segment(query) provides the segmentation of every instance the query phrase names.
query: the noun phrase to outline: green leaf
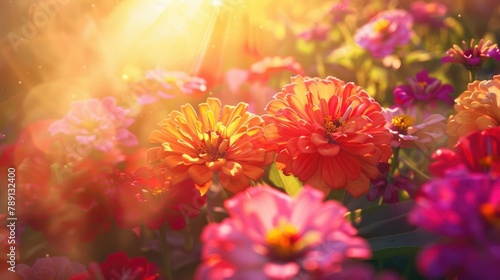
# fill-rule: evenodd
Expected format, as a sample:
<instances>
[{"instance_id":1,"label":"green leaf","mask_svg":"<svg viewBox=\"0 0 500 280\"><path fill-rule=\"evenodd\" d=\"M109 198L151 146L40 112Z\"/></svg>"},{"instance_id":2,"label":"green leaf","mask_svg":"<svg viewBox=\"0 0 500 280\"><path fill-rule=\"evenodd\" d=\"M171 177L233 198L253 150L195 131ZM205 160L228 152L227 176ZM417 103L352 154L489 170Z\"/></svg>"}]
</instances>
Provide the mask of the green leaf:
<instances>
[{"instance_id":1,"label":"green leaf","mask_svg":"<svg viewBox=\"0 0 500 280\"><path fill-rule=\"evenodd\" d=\"M390 248L378 250L373 252L372 258L373 260L386 259L398 256L407 255L413 255L415 254L423 248L419 247L415 247L410 246L406 247Z\"/></svg>"},{"instance_id":2,"label":"green leaf","mask_svg":"<svg viewBox=\"0 0 500 280\"><path fill-rule=\"evenodd\" d=\"M303 183L293 176L287 176L283 174L283 172L276 167L276 163L273 163L270 167L269 175L269 179L272 183L274 185L277 187L284 189L289 195L293 196L302 188L303 184Z\"/></svg>"},{"instance_id":3,"label":"green leaf","mask_svg":"<svg viewBox=\"0 0 500 280\"><path fill-rule=\"evenodd\" d=\"M373 253L372 259L379 259L388 258L396 256L413 254L421 248L425 247L433 243L437 240L437 236L427 232L422 229L417 229L412 231L399 234L367 239L372 249Z\"/></svg>"},{"instance_id":4,"label":"green leaf","mask_svg":"<svg viewBox=\"0 0 500 280\"><path fill-rule=\"evenodd\" d=\"M404 57L405 65L407 65L417 62L415 63L419 63L431 60L433 57L430 53L424 50L416 50L409 53Z\"/></svg>"}]
</instances>

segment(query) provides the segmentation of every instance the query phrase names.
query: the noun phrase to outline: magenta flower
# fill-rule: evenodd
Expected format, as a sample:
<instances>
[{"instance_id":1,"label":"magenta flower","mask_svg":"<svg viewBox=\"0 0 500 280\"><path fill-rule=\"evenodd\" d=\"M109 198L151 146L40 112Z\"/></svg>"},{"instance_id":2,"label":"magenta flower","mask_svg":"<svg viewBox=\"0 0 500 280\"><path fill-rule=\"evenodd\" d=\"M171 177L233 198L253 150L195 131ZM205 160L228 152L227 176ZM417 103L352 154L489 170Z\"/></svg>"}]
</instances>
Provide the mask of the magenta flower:
<instances>
[{"instance_id":1,"label":"magenta flower","mask_svg":"<svg viewBox=\"0 0 500 280\"><path fill-rule=\"evenodd\" d=\"M146 72L143 79L137 83L133 84L132 91L133 89L134 94L138 96L138 102L143 105L153 103L161 99L170 99L178 96L200 94L205 93L207 89L207 83L205 79L199 77L191 76L185 72L177 71L166 71L162 69L157 69Z\"/></svg>"},{"instance_id":2,"label":"magenta flower","mask_svg":"<svg viewBox=\"0 0 500 280\"><path fill-rule=\"evenodd\" d=\"M342 21L344 21L346 15L353 14L357 13L355 9L349 6L350 2L350 0L342 0L342 2L333 4L331 8L330 9L330 14L332 18L333 23L338 23Z\"/></svg>"},{"instance_id":3,"label":"magenta flower","mask_svg":"<svg viewBox=\"0 0 500 280\"><path fill-rule=\"evenodd\" d=\"M492 179L489 175L468 173L462 170L450 174L445 178L432 180L423 186L416 198L416 206L409 215L410 222L429 231L444 236L442 241L423 250L418 257L417 265L423 274L432 278L446 275L453 280L457 275L461 279L497 279L500 274L500 226L500 182L498 178Z\"/></svg>"},{"instance_id":4,"label":"magenta flower","mask_svg":"<svg viewBox=\"0 0 500 280\"><path fill-rule=\"evenodd\" d=\"M43 258L38 258L35 262L31 267L27 265L23 264L18 264L16 268L16 273L25 279L50 280L54 279L61 280L69 280L73 276L77 274L85 272L86 270L84 265L76 262L71 261L66 257L47 257Z\"/></svg>"},{"instance_id":5,"label":"magenta flower","mask_svg":"<svg viewBox=\"0 0 500 280\"><path fill-rule=\"evenodd\" d=\"M454 46L447 51L445 56L440 60L444 63L456 63L464 65L468 69L476 69L481 67L484 62L491 56L493 51L497 49L497 45L488 40L484 41L482 38L476 46L474 43L475 39L471 39L469 47L465 41L462 41L462 48L455 44Z\"/></svg>"},{"instance_id":6,"label":"magenta flower","mask_svg":"<svg viewBox=\"0 0 500 280\"><path fill-rule=\"evenodd\" d=\"M407 45L412 35L413 18L409 13L403 10L389 10L381 13L374 17L366 24L357 30L354 36L354 40L358 45L367 50L376 58L382 58L393 53L396 47Z\"/></svg>"},{"instance_id":7,"label":"magenta flower","mask_svg":"<svg viewBox=\"0 0 500 280\"><path fill-rule=\"evenodd\" d=\"M297 37L302 39L308 42L314 41L317 42L325 41L327 38L328 33L331 29L331 26L328 24L323 24L316 23L314 26L298 34Z\"/></svg>"},{"instance_id":8,"label":"magenta flower","mask_svg":"<svg viewBox=\"0 0 500 280\"><path fill-rule=\"evenodd\" d=\"M224 203L231 216L219 224L212 223L205 228L201 238L204 244L202 255L203 261L196 274L196 279L291 279L299 276L303 277L314 274L321 279L333 274L345 272L343 269L349 258L365 259L372 256L366 240L354 236L357 232L344 217L348 210L336 201L323 202L324 197L323 193L309 186L305 186L295 199L270 187L260 186L250 188L244 193L240 193Z\"/></svg>"},{"instance_id":9,"label":"magenta flower","mask_svg":"<svg viewBox=\"0 0 500 280\"><path fill-rule=\"evenodd\" d=\"M454 90L452 86L448 84L442 84L441 81L435 78L429 77L427 70L422 70L413 78L407 78L408 84L399 86L395 88L393 93L395 102L397 105L404 106L409 106L415 101L419 101L433 104L440 100L450 105L453 105L453 94Z\"/></svg>"},{"instance_id":10,"label":"magenta flower","mask_svg":"<svg viewBox=\"0 0 500 280\"><path fill-rule=\"evenodd\" d=\"M487 53L488 56L493 58L498 61L500 61L500 48L496 47L492 49Z\"/></svg>"},{"instance_id":11,"label":"magenta flower","mask_svg":"<svg viewBox=\"0 0 500 280\"><path fill-rule=\"evenodd\" d=\"M367 195L367 199L370 201L374 201L381 198L384 203L395 203L399 202L399 191L406 191L410 197L413 197L417 186L413 180L413 174L409 172L403 172L400 170L390 178L389 176L390 166L388 163L380 162L378 168L381 175L379 178L371 180L372 185Z\"/></svg>"},{"instance_id":12,"label":"magenta flower","mask_svg":"<svg viewBox=\"0 0 500 280\"><path fill-rule=\"evenodd\" d=\"M71 108L67 115L60 120L54 122L49 126L48 130L52 136L62 134L82 145L89 146L99 151L108 152L112 150L118 145L129 146L133 146L138 144L137 137L127 129L134 121L134 119L127 117L128 110L117 106L114 97L108 97L101 99L91 99L80 101L75 101L71 104Z\"/></svg>"},{"instance_id":13,"label":"magenta flower","mask_svg":"<svg viewBox=\"0 0 500 280\"><path fill-rule=\"evenodd\" d=\"M445 25L444 20L448 12L448 8L443 4L438 2L433 2L415 1L410 4L410 11L413 16L415 23L425 24L429 25L433 27L444 27Z\"/></svg>"}]
</instances>

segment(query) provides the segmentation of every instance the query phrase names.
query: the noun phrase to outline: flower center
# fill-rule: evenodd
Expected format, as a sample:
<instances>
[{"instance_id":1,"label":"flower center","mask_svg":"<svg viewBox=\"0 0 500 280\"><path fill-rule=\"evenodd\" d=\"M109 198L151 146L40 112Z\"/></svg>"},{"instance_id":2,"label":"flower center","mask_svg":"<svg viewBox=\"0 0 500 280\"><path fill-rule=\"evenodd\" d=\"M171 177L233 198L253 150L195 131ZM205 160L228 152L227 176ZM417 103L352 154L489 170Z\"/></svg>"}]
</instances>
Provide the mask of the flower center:
<instances>
[{"instance_id":1,"label":"flower center","mask_svg":"<svg viewBox=\"0 0 500 280\"><path fill-rule=\"evenodd\" d=\"M496 205L492 203L485 203L480 206L480 212L487 222L496 228L500 230L500 205Z\"/></svg>"},{"instance_id":2,"label":"flower center","mask_svg":"<svg viewBox=\"0 0 500 280\"><path fill-rule=\"evenodd\" d=\"M167 190L165 188L159 187L155 187L155 188L150 191L150 192L154 197L158 197L164 194Z\"/></svg>"},{"instance_id":3,"label":"flower center","mask_svg":"<svg viewBox=\"0 0 500 280\"><path fill-rule=\"evenodd\" d=\"M378 20L373 24L374 31L377 32L381 33L386 31L390 25L391 23L391 21L387 19L382 18Z\"/></svg>"},{"instance_id":4,"label":"flower center","mask_svg":"<svg viewBox=\"0 0 500 280\"><path fill-rule=\"evenodd\" d=\"M266 244L271 248L271 253L279 257L289 257L296 253L300 250L299 241L301 238L296 227L288 223L282 223L268 232L266 236Z\"/></svg>"},{"instance_id":5,"label":"flower center","mask_svg":"<svg viewBox=\"0 0 500 280\"><path fill-rule=\"evenodd\" d=\"M419 81L421 82L417 82L417 83L420 87L424 88L429 84L425 81Z\"/></svg>"},{"instance_id":6,"label":"flower center","mask_svg":"<svg viewBox=\"0 0 500 280\"><path fill-rule=\"evenodd\" d=\"M479 164L484 167L492 167L495 163L500 161L500 156L493 155L489 155L480 159L479 160Z\"/></svg>"},{"instance_id":7,"label":"flower center","mask_svg":"<svg viewBox=\"0 0 500 280\"><path fill-rule=\"evenodd\" d=\"M229 140L224 138L219 131L209 130L203 134L203 138L200 147L198 148L200 157L205 159L209 161L214 161L220 158L225 157L227 148L229 144Z\"/></svg>"},{"instance_id":8,"label":"flower center","mask_svg":"<svg viewBox=\"0 0 500 280\"><path fill-rule=\"evenodd\" d=\"M336 131L336 130L344 125L345 121L341 121L343 120L337 118L334 120L333 121L331 116L326 116L328 117L324 118L323 128L325 129L326 133L332 133Z\"/></svg>"},{"instance_id":9,"label":"flower center","mask_svg":"<svg viewBox=\"0 0 500 280\"><path fill-rule=\"evenodd\" d=\"M430 14L435 14L438 10L438 5L435 3L427 3L425 6L425 10Z\"/></svg>"},{"instance_id":10,"label":"flower center","mask_svg":"<svg viewBox=\"0 0 500 280\"><path fill-rule=\"evenodd\" d=\"M85 120L80 123L80 127L89 131L95 130L98 126L99 128L99 122L95 120Z\"/></svg>"},{"instance_id":11,"label":"flower center","mask_svg":"<svg viewBox=\"0 0 500 280\"><path fill-rule=\"evenodd\" d=\"M404 114L395 117L391 119L392 124L399 132L406 133L408 128L414 124L415 123L415 119L408 115Z\"/></svg>"}]
</instances>

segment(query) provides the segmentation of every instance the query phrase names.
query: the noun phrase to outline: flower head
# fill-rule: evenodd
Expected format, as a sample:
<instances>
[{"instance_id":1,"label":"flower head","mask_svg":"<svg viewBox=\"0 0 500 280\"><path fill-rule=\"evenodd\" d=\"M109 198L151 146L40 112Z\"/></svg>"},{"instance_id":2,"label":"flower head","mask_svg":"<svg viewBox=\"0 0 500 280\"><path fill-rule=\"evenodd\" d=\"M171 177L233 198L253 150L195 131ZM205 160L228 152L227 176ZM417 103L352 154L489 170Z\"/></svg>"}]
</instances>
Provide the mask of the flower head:
<instances>
[{"instance_id":1,"label":"flower head","mask_svg":"<svg viewBox=\"0 0 500 280\"><path fill-rule=\"evenodd\" d=\"M457 45L455 45L447 51L445 56L440 60L444 63L456 63L464 65L468 69L476 69L481 67L484 62L489 58L489 54L498 46L496 44L492 44L490 40L484 41L482 38L476 46L474 43L475 39L471 39L469 47L465 41L462 41L462 49Z\"/></svg>"},{"instance_id":2,"label":"flower head","mask_svg":"<svg viewBox=\"0 0 500 280\"><path fill-rule=\"evenodd\" d=\"M217 175L223 187L232 192L238 192L248 187L251 181L257 181L264 172L263 167L274 161L275 147L264 138L263 121L260 117L247 111L248 104L240 103L235 106L221 106L220 100L216 98L208 98L206 103L198 104L199 113L189 104L182 106L180 111L172 111L167 118L159 123L161 130L154 130L149 137L150 142L161 145L161 147L151 148L148 152L148 161L154 165L153 170L161 179L175 185L189 176L198 186L206 185Z\"/></svg>"},{"instance_id":3,"label":"flower head","mask_svg":"<svg viewBox=\"0 0 500 280\"><path fill-rule=\"evenodd\" d=\"M327 276L343 272L349 258L368 259L371 254L367 242L359 237L355 237L356 231L344 216L348 210L336 201L323 202L324 194L306 185L295 199L272 188L260 186L248 189L245 193L240 193L224 203L231 216L219 224L212 223L205 228L201 238L204 244L202 255L203 261L197 272L197 279L290 279L299 275L308 276L315 275L323 279Z\"/></svg>"},{"instance_id":4,"label":"flower head","mask_svg":"<svg viewBox=\"0 0 500 280\"><path fill-rule=\"evenodd\" d=\"M56 121L49 126L48 130L53 136L60 134L65 135L77 143L88 146L103 152L108 152L114 149L117 145L130 146L138 145L137 137L127 129L134 121L132 118L127 117L128 110L117 106L114 98L110 97L100 99L91 99L80 101L75 101L71 104L71 108L67 115L60 120Z\"/></svg>"},{"instance_id":5,"label":"flower head","mask_svg":"<svg viewBox=\"0 0 500 280\"><path fill-rule=\"evenodd\" d=\"M422 187L416 199L416 205L409 216L410 221L416 225L443 237L442 241L423 250L418 257L417 265L424 274L432 278L441 277L446 274L452 278L457 276L461 279L497 279L500 274L500 252L498 248L500 248L500 180L494 179L485 174L471 174L461 171L449 174L444 178L432 180Z\"/></svg>"},{"instance_id":6,"label":"flower head","mask_svg":"<svg viewBox=\"0 0 500 280\"><path fill-rule=\"evenodd\" d=\"M393 93L395 102L397 105L404 106L409 106L415 101L419 102L434 103L437 101L442 101L451 105L453 104L453 99L452 95L454 91L453 87L448 84L442 84L441 81L435 78L429 77L427 70L419 72L414 78L407 78L408 84L399 86L395 88Z\"/></svg>"},{"instance_id":7,"label":"flower head","mask_svg":"<svg viewBox=\"0 0 500 280\"><path fill-rule=\"evenodd\" d=\"M356 10L350 6L350 0L342 0L342 2L333 4L330 9L330 14L332 17L333 23L337 23L343 21L346 15L352 14L356 14Z\"/></svg>"},{"instance_id":8,"label":"flower head","mask_svg":"<svg viewBox=\"0 0 500 280\"><path fill-rule=\"evenodd\" d=\"M382 114L382 110L379 104L360 88L352 83L346 83L330 76L326 79L297 77L292 78L292 83L285 86L281 92L276 94L266 108L268 115L263 116L266 122L266 138L278 144L279 153L277 159L278 166L287 175L293 174L306 184L310 184L326 193L333 189L345 188L346 191L357 197L368 191L370 178L376 178L378 174L377 165L379 161L387 161L391 154L390 142L392 137L388 130L384 127L386 123Z\"/></svg>"},{"instance_id":9,"label":"flower head","mask_svg":"<svg viewBox=\"0 0 500 280\"><path fill-rule=\"evenodd\" d=\"M300 75L304 73L304 71L300 63L296 61L294 57L290 56L284 57L275 56L277 57L266 57L259 61L252 64L249 72L250 76L249 79L254 80L267 81L273 73L279 73L285 71L289 71L295 74L299 74Z\"/></svg>"},{"instance_id":10,"label":"flower head","mask_svg":"<svg viewBox=\"0 0 500 280\"><path fill-rule=\"evenodd\" d=\"M445 136L446 124L446 118L440 114L432 114L423 110L418 105L413 105L406 108L399 107L385 108L383 112L388 127L394 136L393 147L400 146L404 148L417 146L423 149L432 148L428 146L437 146Z\"/></svg>"},{"instance_id":11,"label":"flower head","mask_svg":"<svg viewBox=\"0 0 500 280\"><path fill-rule=\"evenodd\" d=\"M155 102L161 99L167 99L188 95L198 94L206 92L207 88L207 82L202 78L190 75L184 72L178 71L166 71L162 69L155 69L145 73L144 78L140 81L132 85L132 89L137 96L140 104L147 104Z\"/></svg>"},{"instance_id":12,"label":"flower head","mask_svg":"<svg viewBox=\"0 0 500 280\"><path fill-rule=\"evenodd\" d=\"M413 1L410 6L410 11L416 23L431 25L433 27L444 27L445 25L444 19L447 15L448 9L443 3L436 2Z\"/></svg>"},{"instance_id":13,"label":"flower head","mask_svg":"<svg viewBox=\"0 0 500 280\"><path fill-rule=\"evenodd\" d=\"M166 221L174 231L181 229L186 225L187 218L193 217L199 212L199 208L205 204L205 198L201 196L193 181L188 179L176 185L164 186L153 175L150 169L142 167L127 176L116 192L116 201L115 218L120 226L132 228L144 224L151 229L159 229ZM126 176L126 174L116 174L122 176Z\"/></svg>"},{"instance_id":14,"label":"flower head","mask_svg":"<svg viewBox=\"0 0 500 280\"><path fill-rule=\"evenodd\" d=\"M370 190L367 194L367 199L370 201L374 201L381 197L384 203L395 203L399 202L399 191L401 190L405 191L411 197L413 196L415 191L417 188L416 184L413 182L413 178L412 173L405 170L401 170L396 174L392 175L393 177L389 178L390 165L387 163L379 163L379 170L381 174L379 178L372 180L372 186Z\"/></svg>"},{"instance_id":15,"label":"flower head","mask_svg":"<svg viewBox=\"0 0 500 280\"><path fill-rule=\"evenodd\" d=\"M111 279L123 279L146 280L156 280L160 279L157 266L153 263L149 262L146 258L142 257L129 258L124 252L119 252L108 255L105 261L99 264L93 263L89 265L88 272L75 275L70 280L88 280Z\"/></svg>"},{"instance_id":16,"label":"flower head","mask_svg":"<svg viewBox=\"0 0 500 280\"><path fill-rule=\"evenodd\" d=\"M442 148L437 150L431 157L435 161L429 165L429 171L436 176L443 176L451 170L459 168L466 168L469 172L480 173L488 173L494 176L500 176L500 127L494 127L489 129L481 131L476 131L466 136L459 139L453 150Z\"/></svg>"},{"instance_id":17,"label":"flower head","mask_svg":"<svg viewBox=\"0 0 500 280\"><path fill-rule=\"evenodd\" d=\"M325 41L327 38L328 32L331 30L331 26L328 24L322 24L316 23L315 25L310 28L298 34L297 36L302 39L309 42L312 41L318 42Z\"/></svg>"},{"instance_id":18,"label":"flower head","mask_svg":"<svg viewBox=\"0 0 500 280\"><path fill-rule=\"evenodd\" d=\"M452 139L454 144L459 137L464 136L476 130L483 130L500 125L500 75L495 75L492 80L477 81L468 84L467 88L455 101L455 109L458 113L449 118L446 132Z\"/></svg>"},{"instance_id":19,"label":"flower head","mask_svg":"<svg viewBox=\"0 0 500 280\"><path fill-rule=\"evenodd\" d=\"M359 46L366 49L376 58L382 58L393 53L396 46L404 46L408 43L412 34L413 18L409 13L403 10L389 10L379 14L371 19L369 22L355 32L354 39Z\"/></svg>"},{"instance_id":20,"label":"flower head","mask_svg":"<svg viewBox=\"0 0 500 280\"><path fill-rule=\"evenodd\" d=\"M31 267L27 265L23 264L18 264L16 268L16 273L21 276L25 279L34 279L47 280L54 279L69 280L73 276L77 274L85 272L85 266L79 263L71 261L66 257L45 257L43 258L38 258L35 262Z\"/></svg>"}]
</instances>

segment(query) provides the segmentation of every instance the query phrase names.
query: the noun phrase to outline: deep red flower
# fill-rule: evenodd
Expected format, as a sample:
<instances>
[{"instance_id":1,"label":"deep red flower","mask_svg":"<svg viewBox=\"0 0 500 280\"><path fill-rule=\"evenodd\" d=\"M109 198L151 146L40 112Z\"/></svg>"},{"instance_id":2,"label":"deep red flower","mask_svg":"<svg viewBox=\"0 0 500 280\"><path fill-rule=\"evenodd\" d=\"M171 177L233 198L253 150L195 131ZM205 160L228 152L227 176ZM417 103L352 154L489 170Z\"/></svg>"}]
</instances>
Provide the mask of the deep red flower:
<instances>
[{"instance_id":1,"label":"deep red flower","mask_svg":"<svg viewBox=\"0 0 500 280\"><path fill-rule=\"evenodd\" d=\"M105 261L99 264L95 263L90 264L88 268L88 272L79 274L72 277L71 280L94 280L111 279L144 280L155 280L160 279L157 266L153 263L149 262L146 258L142 257L129 258L124 252L119 252L108 255Z\"/></svg>"},{"instance_id":2,"label":"deep red flower","mask_svg":"<svg viewBox=\"0 0 500 280\"><path fill-rule=\"evenodd\" d=\"M435 161L429 165L429 171L436 176L444 176L447 171L464 166L469 172L480 173L489 173L495 176L500 176L500 127L495 127L481 131L476 131L466 136L461 138L452 150L444 148L437 150L431 158Z\"/></svg>"}]
</instances>

